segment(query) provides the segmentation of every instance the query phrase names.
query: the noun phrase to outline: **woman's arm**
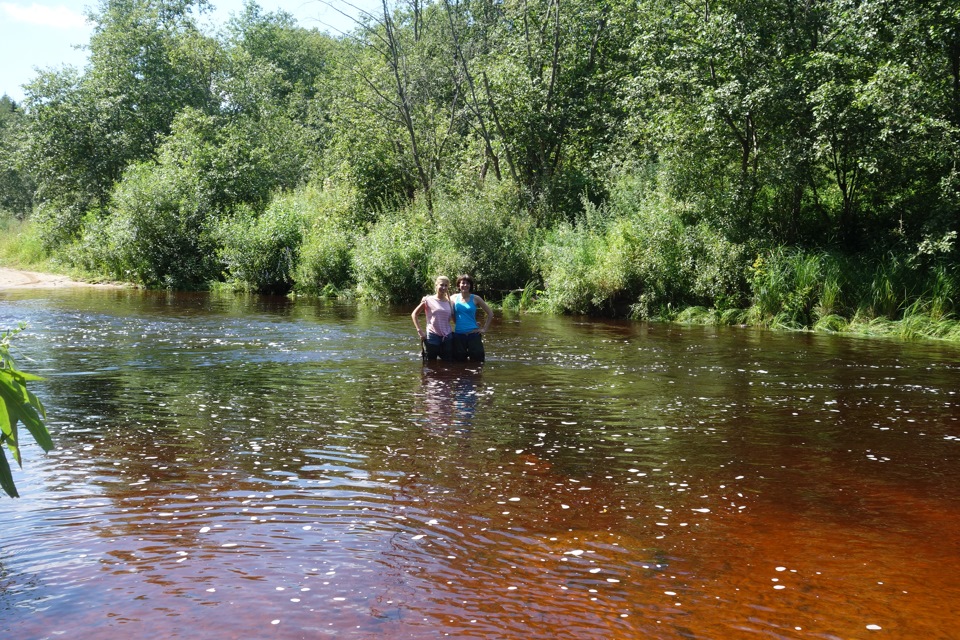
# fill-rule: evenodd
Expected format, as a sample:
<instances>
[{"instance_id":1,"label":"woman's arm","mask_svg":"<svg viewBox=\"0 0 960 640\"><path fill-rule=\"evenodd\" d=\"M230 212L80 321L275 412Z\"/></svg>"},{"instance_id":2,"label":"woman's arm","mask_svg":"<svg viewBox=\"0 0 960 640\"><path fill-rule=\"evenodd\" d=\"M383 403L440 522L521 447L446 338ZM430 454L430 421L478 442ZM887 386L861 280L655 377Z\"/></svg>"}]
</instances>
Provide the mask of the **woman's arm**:
<instances>
[{"instance_id":1,"label":"woman's arm","mask_svg":"<svg viewBox=\"0 0 960 640\"><path fill-rule=\"evenodd\" d=\"M482 333L486 333L491 323L492 319L492 312L490 308L486 302L480 297L475 295L474 297L476 301L477 306L481 308L485 312L484 324L481 330Z\"/></svg>"},{"instance_id":2,"label":"woman's arm","mask_svg":"<svg viewBox=\"0 0 960 640\"><path fill-rule=\"evenodd\" d=\"M423 298L420 303L413 311L411 314L412 322L415 327L418 334L421 338L425 337L424 333L421 329L418 322L418 314L426 308L426 298ZM423 312L426 318L426 311Z\"/></svg>"}]
</instances>

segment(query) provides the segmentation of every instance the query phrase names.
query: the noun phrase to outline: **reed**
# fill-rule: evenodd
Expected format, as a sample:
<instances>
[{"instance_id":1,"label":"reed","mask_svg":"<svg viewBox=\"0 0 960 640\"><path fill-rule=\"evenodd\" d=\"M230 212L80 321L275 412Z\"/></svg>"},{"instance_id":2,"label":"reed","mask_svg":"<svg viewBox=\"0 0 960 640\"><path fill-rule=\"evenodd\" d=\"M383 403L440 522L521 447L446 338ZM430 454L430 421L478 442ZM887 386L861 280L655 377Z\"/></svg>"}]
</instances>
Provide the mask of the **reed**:
<instances>
[{"instance_id":1,"label":"reed","mask_svg":"<svg viewBox=\"0 0 960 640\"><path fill-rule=\"evenodd\" d=\"M813 330L819 332L842 333L848 331L850 327L850 321L847 319L837 314L830 314L819 317L813 326Z\"/></svg>"},{"instance_id":2,"label":"reed","mask_svg":"<svg viewBox=\"0 0 960 640\"><path fill-rule=\"evenodd\" d=\"M503 299L500 304L503 309L520 312L526 312L533 311L538 309L538 295L543 293L538 287L538 283L534 280L529 280L523 289L510 291Z\"/></svg>"},{"instance_id":3,"label":"reed","mask_svg":"<svg viewBox=\"0 0 960 640\"><path fill-rule=\"evenodd\" d=\"M868 307L874 315L881 316L892 319L898 316L901 306L905 302L906 292L900 283L901 277L901 264L899 258L889 253L879 260L869 284L869 294Z\"/></svg>"},{"instance_id":4,"label":"reed","mask_svg":"<svg viewBox=\"0 0 960 640\"><path fill-rule=\"evenodd\" d=\"M716 310L700 306L688 307L677 313L673 321L680 324L703 325L713 325L718 324L720 315Z\"/></svg>"},{"instance_id":5,"label":"reed","mask_svg":"<svg viewBox=\"0 0 960 640\"><path fill-rule=\"evenodd\" d=\"M747 325L749 318L748 311L744 309L730 308L722 311L719 315L719 323L723 325Z\"/></svg>"}]
</instances>

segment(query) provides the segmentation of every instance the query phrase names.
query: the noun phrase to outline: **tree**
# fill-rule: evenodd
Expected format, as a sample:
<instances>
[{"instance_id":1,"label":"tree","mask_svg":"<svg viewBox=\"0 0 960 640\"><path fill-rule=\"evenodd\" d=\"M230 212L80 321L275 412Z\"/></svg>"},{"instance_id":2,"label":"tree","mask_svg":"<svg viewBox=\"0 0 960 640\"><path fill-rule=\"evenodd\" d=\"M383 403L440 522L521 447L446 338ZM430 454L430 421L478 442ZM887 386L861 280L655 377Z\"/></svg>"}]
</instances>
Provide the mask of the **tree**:
<instances>
[{"instance_id":1,"label":"tree","mask_svg":"<svg viewBox=\"0 0 960 640\"><path fill-rule=\"evenodd\" d=\"M562 219L578 212L582 196L601 197L607 154L626 115L616 98L629 74L628 48L633 36L634 12L632 3L545 0L497 3L482 1L456 4L463 36L457 49L471 81L471 96L482 86L482 100L474 99L475 111L484 110L475 122L482 131L496 130L497 142L490 147L507 160L511 176L531 208L558 213Z\"/></svg>"},{"instance_id":2,"label":"tree","mask_svg":"<svg viewBox=\"0 0 960 640\"><path fill-rule=\"evenodd\" d=\"M816 153L825 161L841 199L837 233L849 251L871 246L889 247L904 243L911 249L926 238L939 238L956 227L960 210L960 184L956 167L960 158L960 14L954 5L938 1L905 4L883 0L859 2L837 2L831 14L820 50L808 65L811 88L809 99L815 114Z\"/></svg>"},{"instance_id":3,"label":"tree","mask_svg":"<svg viewBox=\"0 0 960 640\"><path fill-rule=\"evenodd\" d=\"M92 206L104 208L114 184L130 163L151 158L181 109L187 106L204 110L214 105L210 88L217 51L216 43L202 35L192 19L193 7L205 8L205 0L102 0L98 10L88 16L96 25L90 43L90 64L83 74L72 68L42 72L27 88L26 108L30 115L30 153L41 199L55 201L58 207L74 209L77 218Z\"/></svg>"},{"instance_id":4,"label":"tree","mask_svg":"<svg viewBox=\"0 0 960 640\"><path fill-rule=\"evenodd\" d=\"M298 27L294 18L283 11L264 13L263 9L252 0L246 0L243 11L227 23L226 47L233 50L242 49L255 61L268 64L276 69L280 81L269 96L284 103L293 102L302 107L309 100L313 99L330 72L337 43L329 36L318 31Z\"/></svg>"},{"instance_id":5,"label":"tree","mask_svg":"<svg viewBox=\"0 0 960 640\"><path fill-rule=\"evenodd\" d=\"M404 182L416 184L429 212L432 216L434 183L448 166L447 159L458 139L462 121L463 101L460 84L451 78L444 16L436 7L414 0L402 9L393 10L386 0L382 1L382 14L364 24L362 46L356 53L353 69L359 85L352 97L361 108L388 125L389 142L399 156L396 165L406 174ZM412 200L414 193L405 194Z\"/></svg>"},{"instance_id":6,"label":"tree","mask_svg":"<svg viewBox=\"0 0 960 640\"><path fill-rule=\"evenodd\" d=\"M630 129L648 156L661 163L676 196L692 205L695 217L703 218L738 241L752 236L777 242L811 229L804 207L810 204L803 194L810 182L812 167L811 140L812 117L802 82L805 61L819 46L823 17L820 3L794 3L775 0L705 0L701 3L665 5L656 1L642 2L640 34L634 48L640 66L628 97L635 113Z\"/></svg>"},{"instance_id":7,"label":"tree","mask_svg":"<svg viewBox=\"0 0 960 640\"><path fill-rule=\"evenodd\" d=\"M12 212L21 219L31 211L33 203L34 182L24 166L22 150L24 144L26 117L18 105L5 94L0 99L0 211Z\"/></svg>"}]
</instances>

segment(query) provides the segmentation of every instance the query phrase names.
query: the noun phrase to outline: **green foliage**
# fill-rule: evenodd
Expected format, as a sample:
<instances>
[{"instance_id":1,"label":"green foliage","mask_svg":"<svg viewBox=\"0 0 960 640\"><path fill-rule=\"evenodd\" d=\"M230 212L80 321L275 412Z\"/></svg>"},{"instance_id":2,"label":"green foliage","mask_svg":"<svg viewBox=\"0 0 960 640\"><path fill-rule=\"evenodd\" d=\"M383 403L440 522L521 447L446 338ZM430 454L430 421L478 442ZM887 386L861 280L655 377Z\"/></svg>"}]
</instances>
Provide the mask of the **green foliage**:
<instances>
[{"instance_id":1,"label":"green foliage","mask_svg":"<svg viewBox=\"0 0 960 640\"><path fill-rule=\"evenodd\" d=\"M233 218L221 222L215 234L219 243L218 256L224 265L228 281L240 287L262 293L287 293L294 285L294 272L298 265L300 248L302 242L305 214L298 208L296 199L290 195L274 199L265 212L259 216L248 210L240 210Z\"/></svg>"},{"instance_id":2,"label":"green foliage","mask_svg":"<svg viewBox=\"0 0 960 640\"><path fill-rule=\"evenodd\" d=\"M0 214L0 264L17 267L34 267L44 264L46 255L38 228L31 219L19 220L14 216Z\"/></svg>"},{"instance_id":3,"label":"green foliage","mask_svg":"<svg viewBox=\"0 0 960 640\"><path fill-rule=\"evenodd\" d=\"M751 288L753 292L753 305L751 312L754 322L790 328L813 328L831 331L858 330L870 326L868 321L882 318L891 322L921 316L932 321L949 320L956 311L955 293L959 284L955 267L939 260L926 264L921 261L909 262L889 252L874 257L862 255L852 257L838 253L810 253L793 249L779 248L758 256L751 268ZM925 328L922 333L929 336L935 333ZM875 333L878 329L871 327L868 332Z\"/></svg>"},{"instance_id":4,"label":"green foliage","mask_svg":"<svg viewBox=\"0 0 960 640\"><path fill-rule=\"evenodd\" d=\"M325 95L321 105L326 108L322 115L330 138L323 161L325 172L355 189L361 210L372 212L381 208L396 208L410 201L417 190L416 169L397 141L404 134L391 111L380 105L380 98L367 82L360 81L352 74L357 73L362 77L372 73L368 68L372 63L358 51L348 50L343 54L349 58L358 58L354 64L358 70L338 70L338 87L330 89L331 95Z\"/></svg>"},{"instance_id":5,"label":"green foliage","mask_svg":"<svg viewBox=\"0 0 960 640\"><path fill-rule=\"evenodd\" d=\"M19 497L12 476L12 472L4 448L9 449L12 458L22 469L19 432L19 424L23 424L37 443L45 452L53 448L53 442L43 421L46 416L43 405L35 395L27 389L27 382L43 380L40 377L18 370L10 354L9 345L10 338L24 327L17 330L0 333L0 487L11 497Z\"/></svg>"},{"instance_id":6,"label":"green foliage","mask_svg":"<svg viewBox=\"0 0 960 640\"><path fill-rule=\"evenodd\" d=\"M27 119L21 108L5 94L0 99L0 215L4 212L12 213L21 219L32 210L35 185L32 177L27 170L24 154L27 141L26 131Z\"/></svg>"},{"instance_id":7,"label":"green foliage","mask_svg":"<svg viewBox=\"0 0 960 640\"><path fill-rule=\"evenodd\" d=\"M47 201L37 207L33 220L39 232L44 251L52 252L64 246L68 246L77 240L83 231L84 208L75 204L68 204L61 201Z\"/></svg>"},{"instance_id":8,"label":"green foliage","mask_svg":"<svg viewBox=\"0 0 960 640\"><path fill-rule=\"evenodd\" d=\"M296 275L296 286L299 291L325 296L335 293L346 292L352 281L352 261L353 235L345 229L334 225L327 227L316 224L308 232L301 250L301 256Z\"/></svg>"},{"instance_id":9,"label":"green foliage","mask_svg":"<svg viewBox=\"0 0 960 640\"><path fill-rule=\"evenodd\" d=\"M503 298L501 303L502 309L521 312L526 311L532 311L538 309L538 302L537 298L542 292L538 290L536 281L530 280L522 289L509 292L507 296Z\"/></svg>"},{"instance_id":10,"label":"green foliage","mask_svg":"<svg viewBox=\"0 0 960 640\"><path fill-rule=\"evenodd\" d=\"M681 208L654 185L632 176L619 181L605 210L587 209L587 214L578 225L562 225L548 235L543 245L540 262L546 290L545 306L555 311L621 313L628 307L632 315L642 318L670 317L671 311L689 305L706 305L725 308L739 301L743 284L743 247L729 241L706 225L685 226L676 212Z\"/></svg>"},{"instance_id":11,"label":"green foliage","mask_svg":"<svg viewBox=\"0 0 960 640\"><path fill-rule=\"evenodd\" d=\"M483 294L515 307L557 311L843 331L879 317L949 320L956 309L958 254L954 244L960 207L960 105L957 92L960 42L956 9L946 0L900 4L882 0L794 5L773 0L735 0L709 4L557 2L431 2L403 5L369 17L350 37L333 38L249 2L216 38L200 33L194 13L207 5L201 0L102 0L95 13L88 68L41 71L30 87L23 107L0 101L0 206L33 218L44 251L75 265L153 286L198 287L218 278L256 291L351 292L389 302L410 302L429 289L434 275L471 272Z\"/></svg>"},{"instance_id":12,"label":"green foliage","mask_svg":"<svg viewBox=\"0 0 960 640\"><path fill-rule=\"evenodd\" d=\"M754 303L760 316L770 318L771 323L791 327L812 325L814 308L820 297L820 288L824 280L822 276L823 257L780 248L756 259L751 268L751 286L754 297Z\"/></svg>"},{"instance_id":13,"label":"green foliage","mask_svg":"<svg viewBox=\"0 0 960 640\"><path fill-rule=\"evenodd\" d=\"M599 279L600 264L608 249L605 237L593 230L576 228L566 222L548 234L541 249L539 269L543 275L546 295L543 300L544 307L552 312L585 313L604 304L612 291L620 291L625 288L622 276L610 284Z\"/></svg>"},{"instance_id":14,"label":"green foliage","mask_svg":"<svg viewBox=\"0 0 960 640\"><path fill-rule=\"evenodd\" d=\"M72 69L42 72L27 89L26 109L30 112L30 155L41 198L57 202L59 206L86 210L91 204L103 206L128 164L151 158L182 108L208 109L216 103L210 90L216 55L216 44L199 33L190 12L200 2L173 0L103 0L90 17L95 26L90 43L90 66L81 74Z\"/></svg>"},{"instance_id":15,"label":"green foliage","mask_svg":"<svg viewBox=\"0 0 960 640\"><path fill-rule=\"evenodd\" d=\"M29 113L26 154L30 172L37 180L37 197L47 211L63 212L56 214L48 213L48 217L53 218L48 246L55 247L72 241L78 232L79 222L86 208L103 200L123 168L123 160L118 160L110 141L123 137L123 132L114 130L105 121L94 91L74 69L66 68L59 71L43 71L27 88L26 107Z\"/></svg>"},{"instance_id":16,"label":"green foliage","mask_svg":"<svg viewBox=\"0 0 960 640\"><path fill-rule=\"evenodd\" d=\"M355 234L354 230L355 193L347 187L330 185L322 191L311 185L294 195L308 213L309 222L304 233L303 243L300 249L300 258L294 278L297 291L320 295L341 294L346 292L352 282L352 253Z\"/></svg>"},{"instance_id":17,"label":"green foliage","mask_svg":"<svg viewBox=\"0 0 960 640\"><path fill-rule=\"evenodd\" d=\"M205 209L209 214L228 216L238 205L246 205L261 212L276 191L294 188L304 182L309 166L305 129L283 112L223 114L212 116L188 108L178 115L171 135L163 144L158 163L174 171L193 193L192 206L197 209Z\"/></svg>"},{"instance_id":18,"label":"green foliage","mask_svg":"<svg viewBox=\"0 0 960 640\"><path fill-rule=\"evenodd\" d=\"M562 6L543 0L533 2L481 5L462 18L470 25L462 28L474 38L463 46L466 70L476 78L474 89L481 95L473 109L475 126L486 131L491 139L486 160L502 165L503 178L513 180L531 215L541 224L572 220L583 205L583 198L593 202L604 193L603 176L612 159L610 151L626 112L616 95L631 72L629 49L637 19L633 3L600 3L576 0Z\"/></svg>"},{"instance_id":19,"label":"green foliage","mask_svg":"<svg viewBox=\"0 0 960 640\"><path fill-rule=\"evenodd\" d=\"M467 273L473 277L477 291L486 295L499 297L506 291L523 286L534 277L533 266L538 237L532 218L525 214L507 184L488 184L484 189L453 196L445 194L438 195L435 203L436 241L434 245L430 273L447 274L453 281L458 274Z\"/></svg>"},{"instance_id":20,"label":"green foliage","mask_svg":"<svg viewBox=\"0 0 960 640\"><path fill-rule=\"evenodd\" d=\"M74 260L89 268L99 268L115 279L136 282L149 287L174 288L199 288L219 274L214 254L214 245L209 231L210 223L205 211L197 206L195 189L189 188L194 184L177 167L144 163L131 166L113 194L109 216L90 216L85 225L86 231Z\"/></svg>"},{"instance_id":21,"label":"green foliage","mask_svg":"<svg viewBox=\"0 0 960 640\"><path fill-rule=\"evenodd\" d=\"M274 84L274 89L270 95L271 100L281 104L291 99L299 103L301 97L308 100L315 96L319 84L330 70L331 52L336 43L324 33L298 28L293 17L282 11L266 13L253 0L247 0L241 13L233 17L227 24L228 42L231 49L242 51L259 65L265 63L277 71L279 81Z\"/></svg>"},{"instance_id":22,"label":"green foliage","mask_svg":"<svg viewBox=\"0 0 960 640\"><path fill-rule=\"evenodd\" d=\"M389 304L407 303L420 298L427 289L425 284L431 281L431 255L437 239L427 219L391 213L383 216L366 234L358 239L353 255L353 271L355 275L358 294L363 298Z\"/></svg>"}]
</instances>

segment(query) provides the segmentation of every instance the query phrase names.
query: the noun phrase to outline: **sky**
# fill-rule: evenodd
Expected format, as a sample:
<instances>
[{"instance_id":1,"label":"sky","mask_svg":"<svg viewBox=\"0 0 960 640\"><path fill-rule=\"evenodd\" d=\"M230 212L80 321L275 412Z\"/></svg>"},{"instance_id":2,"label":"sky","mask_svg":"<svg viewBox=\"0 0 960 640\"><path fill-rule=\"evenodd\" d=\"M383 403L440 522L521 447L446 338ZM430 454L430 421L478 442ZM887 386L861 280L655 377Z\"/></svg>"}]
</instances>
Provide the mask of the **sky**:
<instances>
[{"instance_id":1,"label":"sky","mask_svg":"<svg viewBox=\"0 0 960 640\"><path fill-rule=\"evenodd\" d=\"M82 69L87 62L87 52L79 47L87 45L92 31L84 16L87 9L99 6L99 0L0 0L0 95L6 94L19 103L24 97L23 85L36 77L38 69L59 69L66 65ZM382 5L379 0L258 0L258 4L266 11L284 10L294 16L301 27L314 28L336 35L353 27L351 16L359 15L361 9L376 10ZM210 25L209 31L243 9L244 0L210 0L216 11L201 17L201 22ZM342 15L337 9L348 15Z\"/></svg>"}]
</instances>

